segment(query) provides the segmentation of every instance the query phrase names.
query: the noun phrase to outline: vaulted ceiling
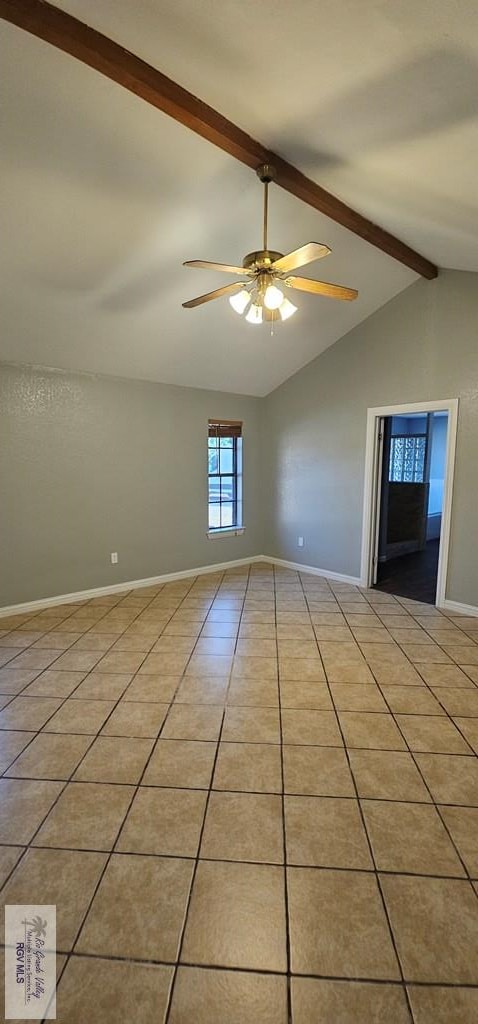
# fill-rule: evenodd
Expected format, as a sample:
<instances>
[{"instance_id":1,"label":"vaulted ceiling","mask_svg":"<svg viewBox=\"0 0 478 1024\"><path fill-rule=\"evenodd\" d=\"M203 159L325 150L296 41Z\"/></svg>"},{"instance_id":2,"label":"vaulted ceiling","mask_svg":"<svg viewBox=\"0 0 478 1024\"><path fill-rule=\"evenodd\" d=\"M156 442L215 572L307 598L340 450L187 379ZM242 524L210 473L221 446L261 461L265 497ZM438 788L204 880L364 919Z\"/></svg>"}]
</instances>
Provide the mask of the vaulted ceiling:
<instances>
[{"instance_id":1,"label":"vaulted ceiling","mask_svg":"<svg viewBox=\"0 0 478 1024\"><path fill-rule=\"evenodd\" d=\"M173 120L78 61L16 27L0 21L3 115L0 161L2 200L2 314L0 358L80 370L263 395L414 281L418 275L277 187L270 188L270 244L284 252L310 240L326 242L334 252L307 274L359 288L359 299L351 304L299 294L297 315L270 335L268 328L244 324L224 299L193 310L182 310L181 301L226 282L218 275L183 269L182 260L200 258L236 263L260 244L261 188L253 172ZM298 4L245 0L64 0L56 5L108 35L189 89L342 199L441 266L478 271L478 6L472 0L400 0L303 0Z\"/></svg>"}]
</instances>

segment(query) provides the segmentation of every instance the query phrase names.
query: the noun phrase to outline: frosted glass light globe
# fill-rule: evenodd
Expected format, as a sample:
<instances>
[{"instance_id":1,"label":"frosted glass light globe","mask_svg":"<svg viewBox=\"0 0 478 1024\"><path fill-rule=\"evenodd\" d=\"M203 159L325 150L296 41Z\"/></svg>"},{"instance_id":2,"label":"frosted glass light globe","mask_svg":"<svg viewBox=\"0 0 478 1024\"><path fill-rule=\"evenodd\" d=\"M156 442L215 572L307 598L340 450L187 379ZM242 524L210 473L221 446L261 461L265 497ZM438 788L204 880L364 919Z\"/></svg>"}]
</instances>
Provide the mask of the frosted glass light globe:
<instances>
[{"instance_id":1,"label":"frosted glass light globe","mask_svg":"<svg viewBox=\"0 0 478 1024\"><path fill-rule=\"evenodd\" d=\"M249 323L256 324L262 323L263 319L262 310L261 306L256 304L252 304L245 318Z\"/></svg>"},{"instance_id":2,"label":"frosted glass light globe","mask_svg":"<svg viewBox=\"0 0 478 1024\"><path fill-rule=\"evenodd\" d=\"M229 297L230 304L236 313L243 314L247 306L251 302L251 297L249 293L246 289L243 289Z\"/></svg>"},{"instance_id":3,"label":"frosted glass light globe","mask_svg":"<svg viewBox=\"0 0 478 1024\"><path fill-rule=\"evenodd\" d=\"M284 299L282 291L274 284L269 284L265 292L264 301L266 308L272 311L278 309L281 305Z\"/></svg>"},{"instance_id":4,"label":"frosted glass light globe","mask_svg":"<svg viewBox=\"0 0 478 1024\"><path fill-rule=\"evenodd\" d=\"M284 297L282 302L279 308L279 314L282 321L286 320L292 316L296 312L298 307L297 307L286 298Z\"/></svg>"}]
</instances>

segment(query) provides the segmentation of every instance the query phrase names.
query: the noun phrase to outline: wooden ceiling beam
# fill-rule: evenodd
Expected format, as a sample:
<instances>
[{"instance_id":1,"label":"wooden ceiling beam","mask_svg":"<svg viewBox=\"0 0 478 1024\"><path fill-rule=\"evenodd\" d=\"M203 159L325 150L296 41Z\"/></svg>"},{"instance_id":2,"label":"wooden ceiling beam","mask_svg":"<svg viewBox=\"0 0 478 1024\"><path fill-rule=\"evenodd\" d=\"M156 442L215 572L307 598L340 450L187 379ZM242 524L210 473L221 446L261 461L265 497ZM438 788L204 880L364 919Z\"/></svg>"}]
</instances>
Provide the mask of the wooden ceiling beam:
<instances>
[{"instance_id":1,"label":"wooden ceiling beam","mask_svg":"<svg viewBox=\"0 0 478 1024\"><path fill-rule=\"evenodd\" d=\"M218 112L157 70L104 35L44 0L0 0L0 17L62 50L124 87L254 170L263 163L272 163L276 169L276 183L293 195L425 278L432 279L439 273L436 266L397 238L360 214L309 178L277 154L272 152Z\"/></svg>"}]
</instances>

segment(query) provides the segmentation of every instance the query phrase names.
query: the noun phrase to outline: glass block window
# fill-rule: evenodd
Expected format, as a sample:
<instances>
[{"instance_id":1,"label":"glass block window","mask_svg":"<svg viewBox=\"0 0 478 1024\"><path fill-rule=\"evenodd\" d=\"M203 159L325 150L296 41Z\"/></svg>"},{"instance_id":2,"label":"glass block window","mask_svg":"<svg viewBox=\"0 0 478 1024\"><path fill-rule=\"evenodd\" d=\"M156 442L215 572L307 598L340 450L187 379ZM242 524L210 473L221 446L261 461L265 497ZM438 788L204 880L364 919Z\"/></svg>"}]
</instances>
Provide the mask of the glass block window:
<instances>
[{"instance_id":1,"label":"glass block window","mask_svg":"<svg viewBox=\"0 0 478 1024\"><path fill-rule=\"evenodd\" d=\"M242 527L242 422L210 420L208 430L208 530Z\"/></svg>"},{"instance_id":2,"label":"glass block window","mask_svg":"<svg viewBox=\"0 0 478 1024\"><path fill-rule=\"evenodd\" d=\"M396 435L391 438L389 473L389 481L394 482L404 482L415 483L424 481L425 460L426 452L426 435Z\"/></svg>"}]
</instances>

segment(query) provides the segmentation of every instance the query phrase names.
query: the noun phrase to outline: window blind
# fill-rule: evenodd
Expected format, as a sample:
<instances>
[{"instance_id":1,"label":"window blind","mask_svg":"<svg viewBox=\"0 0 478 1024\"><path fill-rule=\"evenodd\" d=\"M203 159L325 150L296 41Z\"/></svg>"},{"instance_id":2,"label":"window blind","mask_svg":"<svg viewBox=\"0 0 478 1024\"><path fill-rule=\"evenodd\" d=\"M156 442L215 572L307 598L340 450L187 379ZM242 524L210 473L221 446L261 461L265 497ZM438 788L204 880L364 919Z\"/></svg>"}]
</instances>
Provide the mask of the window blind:
<instances>
[{"instance_id":1,"label":"window blind","mask_svg":"<svg viewBox=\"0 0 478 1024\"><path fill-rule=\"evenodd\" d=\"M242 437L242 421L212 420L208 420L208 429L209 437L233 437L238 438Z\"/></svg>"}]
</instances>

